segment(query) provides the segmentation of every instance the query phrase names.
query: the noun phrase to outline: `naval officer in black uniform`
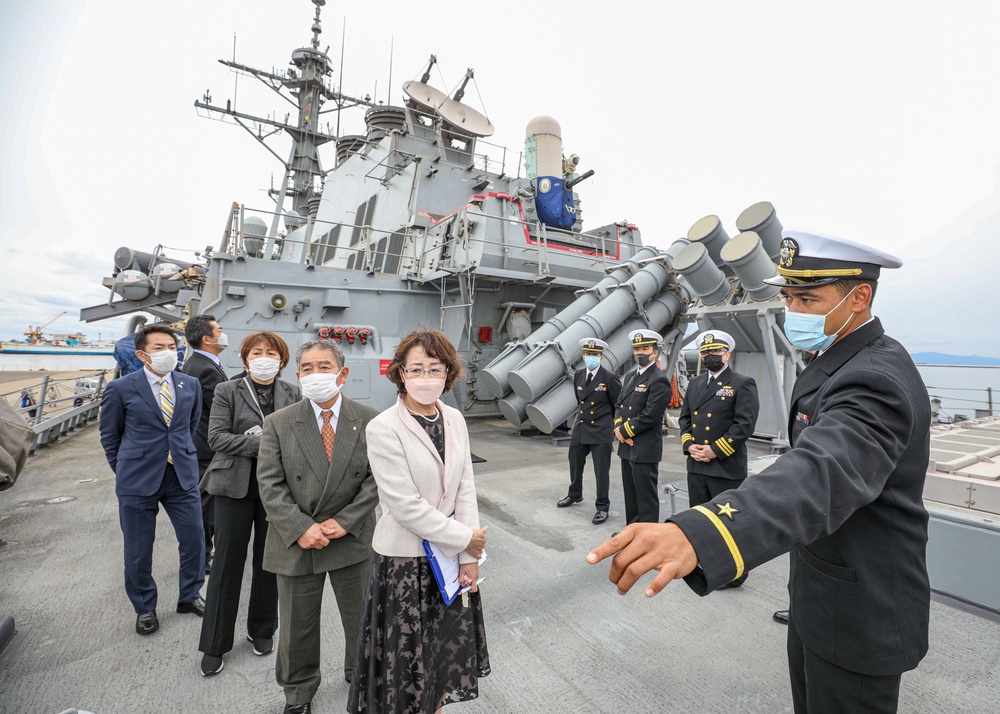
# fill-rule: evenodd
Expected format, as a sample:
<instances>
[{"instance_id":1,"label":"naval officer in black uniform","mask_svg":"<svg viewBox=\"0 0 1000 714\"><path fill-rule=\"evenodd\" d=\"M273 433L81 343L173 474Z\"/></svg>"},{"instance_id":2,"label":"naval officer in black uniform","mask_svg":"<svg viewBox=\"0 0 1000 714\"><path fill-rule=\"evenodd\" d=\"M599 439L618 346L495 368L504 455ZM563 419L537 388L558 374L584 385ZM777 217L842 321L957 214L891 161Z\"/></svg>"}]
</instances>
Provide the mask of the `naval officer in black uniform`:
<instances>
[{"instance_id":1,"label":"naval officer in black uniform","mask_svg":"<svg viewBox=\"0 0 1000 714\"><path fill-rule=\"evenodd\" d=\"M592 457L596 480L597 498L595 504L596 511L592 521L595 525L607 521L610 504L609 493L609 476L614 438L613 428L614 409L620 397L621 383L617 376L602 365L603 354L608 345L604 341L594 338L580 340L585 366L574 374L574 387L579 407L576 422L573 428L569 450L569 461L571 481L567 496L556 503L558 507L566 507L583 501L583 474L588 452Z\"/></svg>"},{"instance_id":2,"label":"naval officer in black uniform","mask_svg":"<svg viewBox=\"0 0 1000 714\"><path fill-rule=\"evenodd\" d=\"M735 342L731 335L721 330L707 330L696 337L702 363L709 375L700 374L689 381L679 417L683 453L687 456L687 480L690 507L705 503L724 491L737 487L747 476L748 464L746 441L753 434L759 410L757 386L753 378L737 373L728 365ZM740 587L748 576L744 573L741 577L728 583L726 587Z\"/></svg>"},{"instance_id":3,"label":"naval officer in black uniform","mask_svg":"<svg viewBox=\"0 0 1000 714\"><path fill-rule=\"evenodd\" d=\"M790 551L790 619L787 646L794 712L896 712L901 673L915 668L927 652L930 593L926 562L928 515L921 500L929 454L930 407L927 391L906 349L886 334L870 310L881 268L899 268L900 260L879 250L841 239L786 229L782 234L778 275L768 281L779 285L786 304L784 331L792 345L818 354L797 379L791 399L789 431L792 448L767 469L707 503L675 515L665 524L631 526L587 555L591 564L614 555L609 578L625 593L649 569L660 571L645 591L650 598L680 576L699 594L706 594L780 554Z\"/></svg>"},{"instance_id":4,"label":"naval officer in black uniform","mask_svg":"<svg viewBox=\"0 0 1000 714\"><path fill-rule=\"evenodd\" d=\"M642 329L631 332L629 336L637 369L626 374L614 422L614 435L619 442L618 453L621 460L626 517L627 523L640 522L659 522L659 502L657 490L658 466L662 456L662 439L664 415L671 396L670 381L657 365L658 345L663 339L657 332Z\"/></svg>"}]
</instances>

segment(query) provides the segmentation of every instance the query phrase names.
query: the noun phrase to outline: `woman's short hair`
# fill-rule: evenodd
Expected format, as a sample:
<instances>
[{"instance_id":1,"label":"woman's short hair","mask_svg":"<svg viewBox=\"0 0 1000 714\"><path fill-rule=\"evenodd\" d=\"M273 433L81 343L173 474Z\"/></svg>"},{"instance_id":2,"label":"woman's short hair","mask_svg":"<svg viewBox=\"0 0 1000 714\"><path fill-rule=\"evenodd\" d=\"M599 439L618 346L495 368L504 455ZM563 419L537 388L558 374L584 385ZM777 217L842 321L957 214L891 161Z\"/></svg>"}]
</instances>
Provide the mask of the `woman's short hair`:
<instances>
[{"instance_id":1,"label":"woman's short hair","mask_svg":"<svg viewBox=\"0 0 1000 714\"><path fill-rule=\"evenodd\" d=\"M448 369L445 386L445 391L450 390L458 379L464 375L460 359L455 348L442 332L434 330L424 330L408 333L396 348L391 362L386 371L386 375L397 387L398 392L402 395L406 393L403 370L407 356L412 348L420 346L428 356L442 362Z\"/></svg>"},{"instance_id":2,"label":"woman's short hair","mask_svg":"<svg viewBox=\"0 0 1000 714\"><path fill-rule=\"evenodd\" d=\"M279 370L284 368L288 364L290 357L289 349L285 341L273 332L266 331L262 331L257 333L253 333L245 337L241 343L240 354L244 365L248 365L248 355L256 345L262 343L279 353L280 366Z\"/></svg>"}]
</instances>

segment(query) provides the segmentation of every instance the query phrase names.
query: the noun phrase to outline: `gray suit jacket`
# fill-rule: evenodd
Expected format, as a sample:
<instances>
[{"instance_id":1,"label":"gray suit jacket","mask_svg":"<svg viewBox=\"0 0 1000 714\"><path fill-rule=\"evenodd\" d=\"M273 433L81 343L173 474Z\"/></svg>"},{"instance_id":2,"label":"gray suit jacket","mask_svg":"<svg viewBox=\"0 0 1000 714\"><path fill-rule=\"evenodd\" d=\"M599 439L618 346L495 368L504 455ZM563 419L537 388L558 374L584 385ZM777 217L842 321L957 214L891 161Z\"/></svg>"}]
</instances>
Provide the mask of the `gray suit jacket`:
<instances>
[{"instance_id":1,"label":"gray suit jacket","mask_svg":"<svg viewBox=\"0 0 1000 714\"><path fill-rule=\"evenodd\" d=\"M248 436L245 431L256 426L262 426L264 417L258 405L250 376L240 379L221 383L216 387L208 430L208 444L215 454L200 483L200 488L207 493L238 499L247 496L253 459L257 458L260 444L260 436ZM279 379L275 381L275 412L300 400L299 388Z\"/></svg>"},{"instance_id":2,"label":"gray suit jacket","mask_svg":"<svg viewBox=\"0 0 1000 714\"><path fill-rule=\"evenodd\" d=\"M332 460L329 464L311 402L305 399L265 418L258 459L258 484L269 523L263 564L266 571L291 576L322 573L362 562L370 557L378 493L367 456L366 426L379 412L342 396L344 400L336 429ZM349 532L322 549L301 549L296 540L310 527L331 517Z\"/></svg>"}]
</instances>

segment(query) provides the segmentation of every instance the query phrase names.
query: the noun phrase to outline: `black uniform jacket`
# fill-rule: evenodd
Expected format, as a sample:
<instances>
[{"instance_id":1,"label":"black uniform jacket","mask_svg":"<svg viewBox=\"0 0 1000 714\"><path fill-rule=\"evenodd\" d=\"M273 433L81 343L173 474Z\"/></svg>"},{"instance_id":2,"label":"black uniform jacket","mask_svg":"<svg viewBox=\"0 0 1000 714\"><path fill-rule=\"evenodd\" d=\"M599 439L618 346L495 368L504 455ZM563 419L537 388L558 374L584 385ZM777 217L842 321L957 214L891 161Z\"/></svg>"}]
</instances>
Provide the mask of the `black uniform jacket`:
<instances>
[{"instance_id":1,"label":"black uniform jacket","mask_svg":"<svg viewBox=\"0 0 1000 714\"><path fill-rule=\"evenodd\" d=\"M747 476L748 461L745 443L754 430L759 410L758 390L754 379L737 373L727 366L711 381L707 374L702 374L689 381L679 418L683 453L688 454L688 447L694 444L708 444L717 456L709 462L700 462L688 457L687 471L719 478L742 480Z\"/></svg>"},{"instance_id":2,"label":"black uniform jacket","mask_svg":"<svg viewBox=\"0 0 1000 714\"><path fill-rule=\"evenodd\" d=\"M590 385L586 384L587 371L585 368L577 371L574 377L574 388L579 408L576 422L572 432L572 441L585 444L614 443L613 424L614 412L620 396L621 380L601 364L596 371Z\"/></svg>"},{"instance_id":3,"label":"black uniform jacket","mask_svg":"<svg viewBox=\"0 0 1000 714\"><path fill-rule=\"evenodd\" d=\"M628 372L625 376L614 423L614 427L620 427L622 436L633 439L633 447L623 442L619 444L618 453L620 458L641 463L659 462L662 457L662 436L664 415L671 396L671 386L668 378L654 362L641 376L636 369Z\"/></svg>"},{"instance_id":4,"label":"black uniform jacket","mask_svg":"<svg viewBox=\"0 0 1000 714\"><path fill-rule=\"evenodd\" d=\"M930 410L927 391L905 348L885 334L877 318L853 332L810 363L797 380L792 394L789 429L792 448L769 468L705 504L671 517L694 545L700 566L684 580L699 594L706 594L762 563L790 550L790 606L792 621L807 647L819 656L845 669L869 675L892 675L914 668L927 651L930 594L926 563L928 516L921 498L928 463Z\"/></svg>"},{"instance_id":5,"label":"black uniform jacket","mask_svg":"<svg viewBox=\"0 0 1000 714\"><path fill-rule=\"evenodd\" d=\"M222 367L207 357L191 349L186 358L181 371L185 374L198 379L202 389L202 405L201 418L197 429L194 434L194 441L198 454L199 463L210 462L214 456L214 450L209 446L208 439L209 424L215 389L219 384L229 379Z\"/></svg>"}]
</instances>

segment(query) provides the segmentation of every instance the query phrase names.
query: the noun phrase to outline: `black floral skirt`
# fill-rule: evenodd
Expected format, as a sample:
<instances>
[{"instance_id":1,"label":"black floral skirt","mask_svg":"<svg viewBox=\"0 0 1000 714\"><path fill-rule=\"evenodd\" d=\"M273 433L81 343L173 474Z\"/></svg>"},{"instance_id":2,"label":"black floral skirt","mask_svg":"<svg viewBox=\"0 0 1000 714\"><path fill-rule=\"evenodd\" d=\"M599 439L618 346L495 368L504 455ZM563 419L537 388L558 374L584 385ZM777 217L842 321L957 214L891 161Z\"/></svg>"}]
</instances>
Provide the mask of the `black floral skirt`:
<instances>
[{"instance_id":1,"label":"black floral skirt","mask_svg":"<svg viewBox=\"0 0 1000 714\"><path fill-rule=\"evenodd\" d=\"M431 714L445 704L478 698L478 678L488 676L490 669L480 593L469 593L467 607L459 595L450 606L445 604L426 558L385 557L375 553L372 558L347 710L351 714L373 712L381 714Z\"/></svg>"}]
</instances>

